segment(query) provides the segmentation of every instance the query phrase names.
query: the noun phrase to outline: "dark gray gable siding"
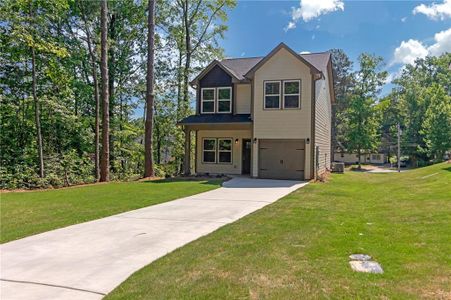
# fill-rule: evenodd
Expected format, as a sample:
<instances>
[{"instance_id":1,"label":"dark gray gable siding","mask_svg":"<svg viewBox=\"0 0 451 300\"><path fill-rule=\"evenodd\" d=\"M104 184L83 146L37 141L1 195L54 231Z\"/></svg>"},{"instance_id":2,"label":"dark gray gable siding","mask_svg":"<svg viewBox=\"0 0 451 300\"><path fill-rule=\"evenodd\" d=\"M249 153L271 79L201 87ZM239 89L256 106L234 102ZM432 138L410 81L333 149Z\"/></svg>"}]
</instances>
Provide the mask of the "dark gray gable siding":
<instances>
[{"instance_id":1,"label":"dark gray gable siding","mask_svg":"<svg viewBox=\"0 0 451 300\"><path fill-rule=\"evenodd\" d=\"M197 104L196 108L197 110L197 114L200 114L201 110L201 88L212 87L232 87L232 111L233 113L234 95L234 87L231 76L225 72L222 68L216 65L203 77L199 81L199 85L197 93Z\"/></svg>"},{"instance_id":2,"label":"dark gray gable siding","mask_svg":"<svg viewBox=\"0 0 451 300\"><path fill-rule=\"evenodd\" d=\"M204 87L232 86L232 80L231 76L226 73L222 68L216 65L202 78L200 79L199 84L201 88Z\"/></svg>"}]
</instances>

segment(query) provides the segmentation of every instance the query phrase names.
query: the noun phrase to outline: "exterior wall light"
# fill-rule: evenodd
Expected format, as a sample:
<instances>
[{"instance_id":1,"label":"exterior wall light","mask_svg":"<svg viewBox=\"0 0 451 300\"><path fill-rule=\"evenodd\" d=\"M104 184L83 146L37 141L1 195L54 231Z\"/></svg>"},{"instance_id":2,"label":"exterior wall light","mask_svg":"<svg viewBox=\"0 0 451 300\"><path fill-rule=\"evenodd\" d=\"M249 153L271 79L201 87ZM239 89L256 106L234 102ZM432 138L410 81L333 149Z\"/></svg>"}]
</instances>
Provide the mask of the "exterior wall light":
<instances>
[{"instance_id":1,"label":"exterior wall light","mask_svg":"<svg viewBox=\"0 0 451 300\"><path fill-rule=\"evenodd\" d=\"M306 140L306 144L309 144L310 142L310 138L307 138Z\"/></svg>"},{"instance_id":2,"label":"exterior wall light","mask_svg":"<svg viewBox=\"0 0 451 300\"><path fill-rule=\"evenodd\" d=\"M236 139L235 140L235 144L238 144L239 140L238 138Z\"/></svg>"},{"instance_id":3,"label":"exterior wall light","mask_svg":"<svg viewBox=\"0 0 451 300\"><path fill-rule=\"evenodd\" d=\"M257 138L254 138L253 141L254 144L258 143L257 142Z\"/></svg>"}]
</instances>

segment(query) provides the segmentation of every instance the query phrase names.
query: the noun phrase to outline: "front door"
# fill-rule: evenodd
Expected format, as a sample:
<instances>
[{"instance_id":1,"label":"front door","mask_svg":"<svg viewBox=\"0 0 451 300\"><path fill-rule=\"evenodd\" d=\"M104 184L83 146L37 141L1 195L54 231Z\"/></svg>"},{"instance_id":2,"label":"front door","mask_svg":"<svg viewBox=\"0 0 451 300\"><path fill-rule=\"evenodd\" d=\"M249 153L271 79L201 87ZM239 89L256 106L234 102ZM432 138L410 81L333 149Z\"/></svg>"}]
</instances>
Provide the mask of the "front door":
<instances>
[{"instance_id":1,"label":"front door","mask_svg":"<svg viewBox=\"0 0 451 300\"><path fill-rule=\"evenodd\" d=\"M251 140L249 139L243 139L242 148L242 174L250 174L251 154Z\"/></svg>"}]
</instances>

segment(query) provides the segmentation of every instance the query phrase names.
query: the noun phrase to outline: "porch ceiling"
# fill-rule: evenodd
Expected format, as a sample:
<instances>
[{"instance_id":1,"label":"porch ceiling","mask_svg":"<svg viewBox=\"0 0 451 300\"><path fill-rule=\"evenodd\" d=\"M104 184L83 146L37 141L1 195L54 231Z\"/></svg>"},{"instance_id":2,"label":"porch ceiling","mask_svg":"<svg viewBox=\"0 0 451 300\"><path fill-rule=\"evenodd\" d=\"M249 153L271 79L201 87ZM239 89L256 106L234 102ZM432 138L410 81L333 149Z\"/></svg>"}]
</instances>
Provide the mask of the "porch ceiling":
<instances>
[{"instance_id":1,"label":"porch ceiling","mask_svg":"<svg viewBox=\"0 0 451 300\"><path fill-rule=\"evenodd\" d=\"M252 123L201 123L197 124L180 124L182 125L188 130L251 130Z\"/></svg>"}]
</instances>

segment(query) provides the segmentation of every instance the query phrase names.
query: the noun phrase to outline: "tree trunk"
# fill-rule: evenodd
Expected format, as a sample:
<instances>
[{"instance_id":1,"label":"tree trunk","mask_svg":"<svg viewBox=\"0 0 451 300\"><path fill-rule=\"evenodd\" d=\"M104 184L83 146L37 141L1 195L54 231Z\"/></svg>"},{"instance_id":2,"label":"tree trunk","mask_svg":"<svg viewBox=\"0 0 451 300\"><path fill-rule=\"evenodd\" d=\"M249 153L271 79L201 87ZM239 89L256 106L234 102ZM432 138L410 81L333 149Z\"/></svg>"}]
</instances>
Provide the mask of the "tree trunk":
<instances>
[{"instance_id":1,"label":"tree trunk","mask_svg":"<svg viewBox=\"0 0 451 300\"><path fill-rule=\"evenodd\" d=\"M99 163L100 155L99 138L100 124L99 120L100 106L99 92L98 83L96 63L96 58L94 52L92 48L91 37L89 29L86 21L83 16L87 40L88 49L90 57L92 68L93 83L94 89L95 111L95 137L94 141L95 147L95 153L94 157L95 163L95 177L97 181L100 179L100 170Z\"/></svg>"},{"instance_id":2,"label":"tree trunk","mask_svg":"<svg viewBox=\"0 0 451 300\"><path fill-rule=\"evenodd\" d=\"M112 11L108 31L110 40L113 41L112 45L108 48L109 66L108 72L109 90L109 119L115 124L114 119L115 115L114 113L114 109L116 101L115 96L115 87L114 85L116 77L116 61L115 43L117 35L116 34L116 25L117 21L116 14ZM113 161L115 160L115 155L114 142L115 138L114 136L115 126L109 129L109 140L110 160ZM115 163L111 167L111 171L115 172Z\"/></svg>"},{"instance_id":3,"label":"tree trunk","mask_svg":"<svg viewBox=\"0 0 451 300\"><path fill-rule=\"evenodd\" d=\"M153 128L154 90L154 42L155 20L155 0L149 0L148 5L148 37L147 46L148 48L147 57L146 98L146 104L145 137L145 171L144 176L149 177L154 176L153 159L153 141L152 132Z\"/></svg>"},{"instance_id":4,"label":"tree trunk","mask_svg":"<svg viewBox=\"0 0 451 300\"><path fill-rule=\"evenodd\" d=\"M361 170L361 150L359 146L358 151L358 170Z\"/></svg>"},{"instance_id":5,"label":"tree trunk","mask_svg":"<svg viewBox=\"0 0 451 300\"><path fill-rule=\"evenodd\" d=\"M191 46L191 40L189 18L189 13L188 0L184 1L183 15L184 21L183 21L185 29L185 64L183 72L183 99L181 109L181 117L184 117L186 115L189 104L189 76L191 60L191 53L192 55ZM190 162L187 162L185 156L183 156L181 170L186 170L186 165Z\"/></svg>"},{"instance_id":6,"label":"tree trunk","mask_svg":"<svg viewBox=\"0 0 451 300\"><path fill-rule=\"evenodd\" d=\"M186 57L185 60L185 64L183 76L183 96L182 115L184 118L186 111L189 106L189 76L191 61L191 36L190 32L189 19L188 0L184 0L184 15L185 37L185 52Z\"/></svg>"},{"instance_id":7,"label":"tree trunk","mask_svg":"<svg viewBox=\"0 0 451 300\"><path fill-rule=\"evenodd\" d=\"M36 90L37 89L36 68L36 64L35 49L31 47L32 57L32 93L34 102L35 110L35 119L37 139L38 152L39 166L39 175L42 179L44 176L44 170L43 149L42 136L40 120L40 108Z\"/></svg>"},{"instance_id":8,"label":"tree trunk","mask_svg":"<svg viewBox=\"0 0 451 300\"><path fill-rule=\"evenodd\" d=\"M107 0L102 0L101 3L101 68L102 90L102 155L100 165L100 181L105 182L109 181L109 92L108 69L108 55L107 32L107 17L108 11L107 4Z\"/></svg>"},{"instance_id":9,"label":"tree trunk","mask_svg":"<svg viewBox=\"0 0 451 300\"><path fill-rule=\"evenodd\" d=\"M182 65L183 61L182 54L182 48L180 45L179 49L179 53L177 69L177 121L181 120L182 118L182 105L183 97L182 86L183 78Z\"/></svg>"}]
</instances>

